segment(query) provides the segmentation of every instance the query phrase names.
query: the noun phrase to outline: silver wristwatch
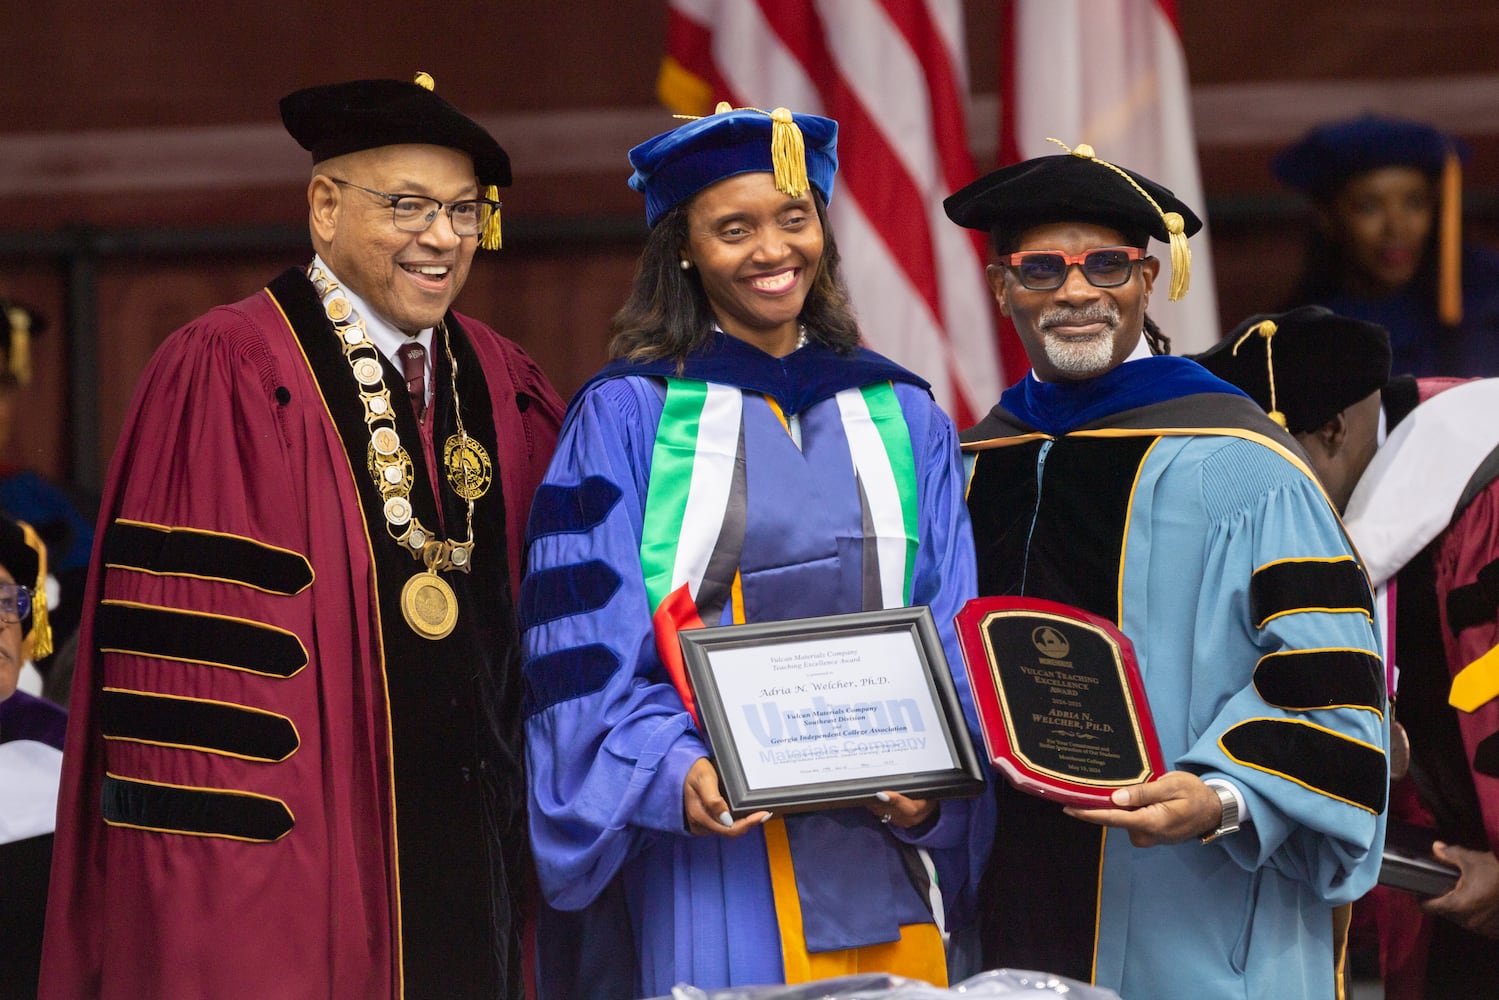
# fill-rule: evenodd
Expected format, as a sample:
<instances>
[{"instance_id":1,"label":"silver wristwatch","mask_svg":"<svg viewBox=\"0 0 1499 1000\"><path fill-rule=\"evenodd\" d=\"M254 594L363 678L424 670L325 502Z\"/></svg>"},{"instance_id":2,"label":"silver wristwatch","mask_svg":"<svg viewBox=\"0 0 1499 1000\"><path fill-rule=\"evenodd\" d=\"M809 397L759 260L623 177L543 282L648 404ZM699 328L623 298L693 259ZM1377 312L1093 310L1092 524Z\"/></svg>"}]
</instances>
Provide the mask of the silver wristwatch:
<instances>
[{"instance_id":1,"label":"silver wristwatch","mask_svg":"<svg viewBox=\"0 0 1499 1000\"><path fill-rule=\"evenodd\" d=\"M1201 838L1201 842L1206 844L1222 836L1238 832L1240 828L1239 810L1238 801L1232 790L1221 784L1213 783L1207 786L1218 796L1221 808L1221 819L1216 829Z\"/></svg>"}]
</instances>

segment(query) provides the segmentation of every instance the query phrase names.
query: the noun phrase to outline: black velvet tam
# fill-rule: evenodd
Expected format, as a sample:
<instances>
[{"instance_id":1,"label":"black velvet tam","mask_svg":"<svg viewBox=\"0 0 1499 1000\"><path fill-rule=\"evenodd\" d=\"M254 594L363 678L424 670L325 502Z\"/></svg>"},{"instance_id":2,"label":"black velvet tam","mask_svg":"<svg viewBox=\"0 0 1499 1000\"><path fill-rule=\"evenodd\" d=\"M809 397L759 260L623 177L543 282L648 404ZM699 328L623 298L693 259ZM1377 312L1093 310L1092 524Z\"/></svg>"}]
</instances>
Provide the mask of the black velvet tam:
<instances>
[{"instance_id":1,"label":"black velvet tam","mask_svg":"<svg viewBox=\"0 0 1499 1000\"><path fill-rule=\"evenodd\" d=\"M479 184L506 187L512 182L508 155L488 131L422 84L391 79L370 79L309 87L286 96L279 102L284 126L300 145L312 153L314 164L340 155L388 145L411 144L437 145L459 150L471 155Z\"/></svg>"},{"instance_id":2,"label":"black velvet tam","mask_svg":"<svg viewBox=\"0 0 1499 1000\"><path fill-rule=\"evenodd\" d=\"M1342 410L1384 387L1390 378L1391 352L1387 330L1379 325L1342 316L1320 306L1305 306L1278 314L1257 314L1243 321L1214 347L1192 358L1215 375L1245 391L1266 411L1272 409L1270 373L1273 364L1274 408L1284 414L1289 432L1304 433L1317 429ZM1261 332L1245 335L1266 320L1274 324L1274 330L1268 338Z\"/></svg>"},{"instance_id":3,"label":"black velvet tam","mask_svg":"<svg viewBox=\"0 0 1499 1000\"><path fill-rule=\"evenodd\" d=\"M1165 213L1175 213L1181 217L1183 235L1190 236L1202 228L1201 220L1167 188L1139 174L1092 158L1087 147L1079 146L1077 152L1031 159L995 170L948 197L943 203L947 216L958 225L991 233L997 251L1012 250L1015 238L1034 226L1062 222L1090 223L1116 229L1130 238L1131 245L1143 245L1148 235L1166 243L1171 235Z\"/></svg>"}]
</instances>

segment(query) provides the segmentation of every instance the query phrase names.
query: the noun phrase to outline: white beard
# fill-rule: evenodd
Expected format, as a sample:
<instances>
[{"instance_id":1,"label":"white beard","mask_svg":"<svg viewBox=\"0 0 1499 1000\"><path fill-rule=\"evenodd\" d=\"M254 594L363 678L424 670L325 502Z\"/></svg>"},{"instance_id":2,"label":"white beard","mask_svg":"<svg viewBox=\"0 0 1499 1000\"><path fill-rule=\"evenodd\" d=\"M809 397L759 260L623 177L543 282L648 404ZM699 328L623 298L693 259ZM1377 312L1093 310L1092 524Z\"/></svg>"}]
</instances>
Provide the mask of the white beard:
<instances>
[{"instance_id":1,"label":"white beard","mask_svg":"<svg viewBox=\"0 0 1499 1000\"><path fill-rule=\"evenodd\" d=\"M1049 363L1059 372L1075 378L1087 378L1102 374L1111 368L1115 347L1115 338L1121 318L1117 309L1105 303L1096 303L1080 310L1063 307L1047 309L1038 319L1038 330L1042 337L1042 345ZM1051 332L1050 327L1063 322L1101 322L1107 324L1105 329L1094 335L1084 338L1060 336Z\"/></svg>"},{"instance_id":2,"label":"white beard","mask_svg":"<svg viewBox=\"0 0 1499 1000\"><path fill-rule=\"evenodd\" d=\"M1056 370L1071 376L1085 378L1102 374L1111 367L1115 346L1111 331L1104 331L1095 336L1084 339L1058 337L1050 334L1043 334L1043 346L1047 359Z\"/></svg>"}]
</instances>

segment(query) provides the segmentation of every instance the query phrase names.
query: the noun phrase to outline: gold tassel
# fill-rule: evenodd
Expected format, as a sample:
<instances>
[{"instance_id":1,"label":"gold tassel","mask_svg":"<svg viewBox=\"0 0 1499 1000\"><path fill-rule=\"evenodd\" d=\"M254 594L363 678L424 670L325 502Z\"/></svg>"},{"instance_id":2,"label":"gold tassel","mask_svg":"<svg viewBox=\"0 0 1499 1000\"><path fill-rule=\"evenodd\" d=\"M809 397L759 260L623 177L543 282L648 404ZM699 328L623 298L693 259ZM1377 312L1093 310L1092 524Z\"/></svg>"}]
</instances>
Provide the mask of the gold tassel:
<instances>
[{"instance_id":1,"label":"gold tassel","mask_svg":"<svg viewBox=\"0 0 1499 1000\"><path fill-rule=\"evenodd\" d=\"M502 248L501 217L499 192L497 185L488 185L483 192L483 197L497 203L494 210L480 235L479 247L489 250L498 250ZM435 92L435 80L431 75L423 71L418 71L412 82L424 89Z\"/></svg>"},{"instance_id":2,"label":"gold tassel","mask_svg":"<svg viewBox=\"0 0 1499 1000\"><path fill-rule=\"evenodd\" d=\"M480 247L489 250L498 250L502 248L501 225L501 209L499 205L499 191L497 186L491 184L485 188L483 197L497 203L481 234L479 242Z\"/></svg>"},{"instance_id":3,"label":"gold tassel","mask_svg":"<svg viewBox=\"0 0 1499 1000\"><path fill-rule=\"evenodd\" d=\"M21 385L29 384L32 374L30 343L31 316L25 308L10 303L5 309L10 329L9 356L9 370Z\"/></svg>"},{"instance_id":4,"label":"gold tassel","mask_svg":"<svg viewBox=\"0 0 1499 1000\"><path fill-rule=\"evenodd\" d=\"M1127 173L1121 168L1097 157L1091 145L1084 143L1072 148L1056 138L1046 137L1048 141L1061 147L1073 156L1093 161L1115 172L1126 181L1160 214L1169 235L1169 245L1172 268L1172 279L1168 294L1169 301L1176 301L1184 297L1189 288L1191 255L1184 229L1184 220L1180 213L1163 211L1158 203Z\"/></svg>"},{"instance_id":5,"label":"gold tassel","mask_svg":"<svg viewBox=\"0 0 1499 1000\"><path fill-rule=\"evenodd\" d=\"M1239 348L1249 337L1257 334L1266 340L1267 379L1269 388L1270 408L1267 414L1274 422L1284 429L1288 427L1287 417L1277 409L1275 381L1273 369L1272 348L1272 339L1278 328L1274 320L1264 320L1250 327L1235 343L1231 353L1236 356Z\"/></svg>"},{"instance_id":6,"label":"gold tassel","mask_svg":"<svg viewBox=\"0 0 1499 1000\"><path fill-rule=\"evenodd\" d=\"M1449 150L1445 161L1441 180L1438 261L1438 317L1443 324L1456 327L1462 320L1461 261L1461 225L1462 203L1461 162L1456 150Z\"/></svg>"},{"instance_id":7,"label":"gold tassel","mask_svg":"<svg viewBox=\"0 0 1499 1000\"><path fill-rule=\"evenodd\" d=\"M788 109L781 107L771 111L772 125L771 151L774 179L777 190L792 197L799 197L807 192L810 187L806 169L804 140L800 129L794 122L792 114Z\"/></svg>"},{"instance_id":8,"label":"gold tassel","mask_svg":"<svg viewBox=\"0 0 1499 1000\"><path fill-rule=\"evenodd\" d=\"M1172 268L1172 277L1168 295L1169 301L1177 301L1184 297L1189 287L1191 254L1187 238L1184 232L1184 218L1177 212L1165 212L1162 217L1169 234L1169 243Z\"/></svg>"},{"instance_id":9,"label":"gold tassel","mask_svg":"<svg viewBox=\"0 0 1499 1000\"><path fill-rule=\"evenodd\" d=\"M46 583L48 578L46 546L31 526L24 522L17 522L22 529L25 542L38 554L38 574L33 588L32 625L30 636L32 641L31 656L37 659L43 658L53 653L53 640L48 617Z\"/></svg>"}]
</instances>

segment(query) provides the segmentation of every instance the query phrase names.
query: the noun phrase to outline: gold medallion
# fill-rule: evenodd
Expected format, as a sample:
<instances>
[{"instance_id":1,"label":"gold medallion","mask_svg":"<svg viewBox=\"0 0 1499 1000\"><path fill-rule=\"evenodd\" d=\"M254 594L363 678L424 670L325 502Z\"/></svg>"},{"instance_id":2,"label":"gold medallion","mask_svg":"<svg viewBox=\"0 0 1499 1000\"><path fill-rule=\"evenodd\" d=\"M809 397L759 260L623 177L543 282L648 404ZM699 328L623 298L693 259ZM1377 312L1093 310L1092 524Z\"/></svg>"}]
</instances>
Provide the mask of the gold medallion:
<instances>
[{"instance_id":1,"label":"gold medallion","mask_svg":"<svg viewBox=\"0 0 1499 1000\"><path fill-rule=\"evenodd\" d=\"M376 427L371 434L371 445L375 452L383 456L393 456L401 446L399 436L393 428L387 427Z\"/></svg>"},{"instance_id":2,"label":"gold medallion","mask_svg":"<svg viewBox=\"0 0 1499 1000\"><path fill-rule=\"evenodd\" d=\"M383 374L380 364L375 358L365 357L351 361L351 366L356 379L365 386L383 386Z\"/></svg>"},{"instance_id":3,"label":"gold medallion","mask_svg":"<svg viewBox=\"0 0 1499 1000\"><path fill-rule=\"evenodd\" d=\"M472 501L484 495L491 485L493 472L490 459L483 447L474 438L455 434L446 439L444 450L444 462L447 472L447 480L454 492L465 500Z\"/></svg>"},{"instance_id":4,"label":"gold medallion","mask_svg":"<svg viewBox=\"0 0 1499 1000\"><path fill-rule=\"evenodd\" d=\"M397 446L393 454L383 455L378 450L373 440L367 448L367 467L376 487L384 500L394 496L408 497L414 475L414 469L410 455L404 447Z\"/></svg>"},{"instance_id":5,"label":"gold medallion","mask_svg":"<svg viewBox=\"0 0 1499 1000\"><path fill-rule=\"evenodd\" d=\"M411 577L404 586L401 595L402 613L409 626L421 637L432 640L439 640L450 634L455 626L458 612L456 596L448 583L435 573L424 572Z\"/></svg>"}]
</instances>

